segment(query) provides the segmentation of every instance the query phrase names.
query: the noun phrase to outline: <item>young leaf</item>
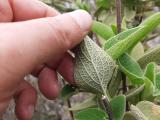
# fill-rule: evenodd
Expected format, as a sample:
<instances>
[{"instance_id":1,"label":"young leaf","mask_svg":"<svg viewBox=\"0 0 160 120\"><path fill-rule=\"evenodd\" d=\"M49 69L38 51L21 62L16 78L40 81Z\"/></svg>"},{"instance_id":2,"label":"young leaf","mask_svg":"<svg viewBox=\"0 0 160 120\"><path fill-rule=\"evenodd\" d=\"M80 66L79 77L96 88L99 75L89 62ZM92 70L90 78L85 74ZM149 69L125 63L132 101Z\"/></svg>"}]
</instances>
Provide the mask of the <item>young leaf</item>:
<instances>
[{"instance_id":1,"label":"young leaf","mask_svg":"<svg viewBox=\"0 0 160 120\"><path fill-rule=\"evenodd\" d=\"M104 51L95 43L88 37L86 37L84 41L82 41L80 45L76 47L75 52L76 54L75 59L74 72L74 76L76 83L79 87L85 89L83 90L89 91L95 93L100 93L106 95L107 95L107 87L109 82L112 78L112 76L114 72L115 67L115 63L109 55L107 55L105 51Z\"/></svg>"},{"instance_id":2,"label":"young leaf","mask_svg":"<svg viewBox=\"0 0 160 120\"><path fill-rule=\"evenodd\" d=\"M115 35L111 28L111 27L108 26L100 22L94 21L92 27L92 31L94 32L103 38L103 39L107 40L111 37Z\"/></svg>"},{"instance_id":3,"label":"young leaf","mask_svg":"<svg viewBox=\"0 0 160 120\"><path fill-rule=\"evenodd\" d=\"M145 86L145 87L142 93L141 98L143 100L153 100L154 86L152 82L147 78L144 80Z\"/></svg>"},{"instance_id":4,"label":"young leaf","mask_svg":"<svg viewBox=\"0 0 160 120\"><path fill-rule=\"evenodd\" d=\"M87 99L83 102L75 105L71 108L68 109L71 111L77 111L82 110L88 108L97 106L97 96L93 95L95 96L92 96Z\"/></svg>"},{"instance_id":5,"label":"young leaf","mask_svg":"<svg viewBox=\"0 0 160 120\"><path fill-rule=\"evenodd\" d=\"M136 107L137 106L131 105L131 109L130 107L131 110L125 114L124 119L125 120L150 120L140 111L141 110Z\"/></svg>"},{"instance_id":6,"label":"young leaf","mask_svg":"<svg viewBox=\"0 0 160 120\"><path fill-rule=\"evenodd\" d=\"M144 68L148 63L153 62L160 63L160 45L158 45L158 46L154 48L147 51L142 57L138 59L138 64L139 62L140 66Z\"/></svg>"},{"instance_id":7,"label":"young leaf","mask_svg":"<svg viewBox=\"0 0 160 120\"><path fill-rule=\"evenodd\" d=\"M122 120L125 112L126 104L126 99L124 95L119 95L121 96L118 96L112 99L111 102L110 102L113 114L114 120Z\"/></svg>"},{"instance_id":8,"label":"young leaf","mask_svg":"<svg viewBox=\"0 0 160 120\"><path fill-rule=\"evenodd\" d=\"M127 51L127 50L132 48L140 41L149 33L159 25L160 21L160 12L157 13L147 19L145 23L141 25L142 27L132 34L128 36L128 37L112 46L111 48L106 51L114 60L118 58Z\"/></svg>"},{"instance_id":9,"label":"young leaf","mask_svg":"<svg viewBox=\"0 0 160 120\"><path fill-rule=\"evenodd\" d=\"M142 101L140 102L136 105L148 119L149 120L160 120L160 106L154 104L154 103L146 101Z\"/></svg>"},{"instance_id":10,"label":"young leaf","mask_svg":"<svg viewBox=\"0 0 160 120\"><path fill-rule=\"evenodd\" d=\"M144 47L142 43L140 41L131 51L129 54L130 54L130 56L136 60L137 60L143 56L144 54Z\"/></svg>"},{"instance_id":11,"label":"young leaf","mask_svg":"<svg viewBox=\"0 0 160 120\"><path fill-rule=\"evenodd\" d=\"M77 113L76 112L75 119L76 120L107 120L106 115L106 114L103 110L95 108L90 108L85 110L84 110Z\"/></svg>"},{"instance_id":12,"label":"young leaf","mask_svg":"<svg viewBox=\"0 0 160 120\"><path fill-rule=\"evenodd\" d=\"M150 80L151 80L153 84L155 81L155 64L153 63L149 63L146 68L144 75Z\"/></svg>"},{"instance_id":13,"label":"young leaf","mask_svg":"<svg viewBox=\"0 0 160 120\"><path fill-rule=\"evenodd\" d=\"M68 85L65 85L62 89L61 94L61 98L64 100L66 100L70 97L76 93L76 91L72 86L67 84Z\"/></svg>"},{"instance_id":14,"label":"young leaf","mask_svg":"<svg viewBox=\"0 0 160 120\"><path fill-rule=\"evenodd\" d=\"M145 84L141 85L140 87L132 89L128 92L126 94L126 99L128 100L133 99L131 98L137 95L143 91L145 87Z\"/></svg>"},{"instance_id":15,"label":"young leaf","mask_svg":"<svg viewBox=\"0 0 160 120\"><path fill-rule=\"evenodd\" d=\"M106 50L110 48L114 45L120 41L121 41L126 38L130 35L142 27L134 27L136 28L129 29L121 33L120 33L117 35L113 37L112 37L108 40L106 42L104 46L105 51Z\"/></svg>"},{"instance_id":16,"label":"young leaf","mask_svg":"<svg viewBox=\"0 0 160 120\"><path fill-rule=\"evenodd\" d=\"M121 70L126 74L129 79L134 84L143 84L143 72L137 62L128 55L129 54L125 54L121 56L118 60L119 65Z\"/></svg>"}]
</instances>

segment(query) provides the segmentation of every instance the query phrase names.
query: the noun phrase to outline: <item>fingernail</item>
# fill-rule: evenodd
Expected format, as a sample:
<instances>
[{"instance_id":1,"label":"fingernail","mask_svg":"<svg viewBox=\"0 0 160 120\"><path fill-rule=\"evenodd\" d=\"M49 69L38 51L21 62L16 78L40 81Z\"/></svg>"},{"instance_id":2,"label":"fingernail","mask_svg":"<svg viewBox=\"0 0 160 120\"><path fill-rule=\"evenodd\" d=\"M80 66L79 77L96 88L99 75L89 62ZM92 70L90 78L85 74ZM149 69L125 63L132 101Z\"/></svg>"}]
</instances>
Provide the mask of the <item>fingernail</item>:
<instances>
[{"instance_id":1,"label":"fingernail","mask_svg":"<svg viewBox=\"0 0 160 120\"><path fill-rule=\"evenodd\" d=\"M84 35L85 35L90 31L92 23L92 18L90 14L84 10L77 10L73 12L70 12L69 15L71 15L79 25L82 30Z\"/></svg>"}]
</instances>

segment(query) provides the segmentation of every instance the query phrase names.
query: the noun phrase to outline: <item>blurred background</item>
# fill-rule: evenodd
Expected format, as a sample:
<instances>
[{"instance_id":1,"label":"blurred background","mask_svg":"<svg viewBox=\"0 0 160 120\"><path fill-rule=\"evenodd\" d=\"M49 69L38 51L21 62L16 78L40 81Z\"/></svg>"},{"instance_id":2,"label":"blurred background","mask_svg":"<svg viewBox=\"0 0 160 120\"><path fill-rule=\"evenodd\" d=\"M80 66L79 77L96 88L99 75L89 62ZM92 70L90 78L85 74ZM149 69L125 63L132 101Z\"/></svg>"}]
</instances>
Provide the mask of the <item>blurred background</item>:
<instances>
[{"instance_id":1,"label":"blurred background","mask_svg":"<svg viewBox=\"0 0 160 120\"><path fill-rule=\"evenodd\" d=\"M42 1L58 10L62 13L69 12L78 9L83 9L89 12L92 16L94 20L100 21L116 29L116 15L117 17L116 11L115 0L42 0ZM67 109L68 109L68 106L73 105L82 101L89 96L88 95L87 93L81 93L72 97L70 100L69 105L67 101L63 101L60 97L53 101L50 101L46 99L45 98L40 92L38 92L38 102L34 115L33 120L71 120L71 116ZM122 11L121 9L122 17L122 29L130 28L134 27L138 25L147 17L151 15L155 12L156 12L160 11L160 0L122 0ZM160 25L156 30L151 33L143 42L146 48L150 47L154 47L156 44L160 43ZM0 120L16 120L16 118L14 114L14 101L12 101L6 113L0 116ZM37 86L37 79L30 75L26 77L27 82L28 81L39 91ZM62 88L64 84L61 77L59 77L59 81ZM103 39L98 36L97 36L100 41L100 44L103 44Z\"/></svg>"}]
</instances>

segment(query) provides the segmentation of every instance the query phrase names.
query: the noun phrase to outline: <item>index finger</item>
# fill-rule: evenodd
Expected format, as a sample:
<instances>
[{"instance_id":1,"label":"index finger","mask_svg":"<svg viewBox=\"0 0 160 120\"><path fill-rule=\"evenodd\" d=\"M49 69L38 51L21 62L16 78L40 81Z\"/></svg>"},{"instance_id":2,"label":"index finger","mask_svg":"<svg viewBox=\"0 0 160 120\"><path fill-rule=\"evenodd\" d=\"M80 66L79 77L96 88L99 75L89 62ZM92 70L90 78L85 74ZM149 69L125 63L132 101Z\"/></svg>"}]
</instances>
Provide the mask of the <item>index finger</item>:
<instances>
[{"instance_id":1,"label":"index finger","mask_svg":"<svg viewBox=\"0 0 160 120\"><path fill-rule=\"evenodd\" d=\"M5 17L11 20L12 21L21 21L33 19L47 17L55 16L59 14L59 12L53 8L52 8L49 6L38 0L3 0L5 1L0 1L0 8L2 8L0 12L1 13L3 13L3 17ZM11 9L10 11L8 10ZM1 19L1 15L0 17Z\"/></svg>"}]
</instances>

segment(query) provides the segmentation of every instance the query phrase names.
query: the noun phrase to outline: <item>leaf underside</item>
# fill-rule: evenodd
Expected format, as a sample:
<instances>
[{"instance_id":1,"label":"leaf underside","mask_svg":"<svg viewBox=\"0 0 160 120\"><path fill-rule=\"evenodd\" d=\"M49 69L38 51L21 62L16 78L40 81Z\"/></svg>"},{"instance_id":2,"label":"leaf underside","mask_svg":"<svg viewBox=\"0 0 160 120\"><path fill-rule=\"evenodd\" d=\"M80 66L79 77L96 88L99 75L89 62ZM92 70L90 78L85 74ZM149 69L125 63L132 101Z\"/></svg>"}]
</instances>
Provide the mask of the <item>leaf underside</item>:
<instances>
[{"instance_id":1,"label":"leaf underside","mask_svg":"<svg viewBox=\"0 0 160 120\"><path fill-rule=\"evenodd\" d=\"M87 91L97 93L107 94L107 87L109 82L112 78L113 72L114 74L115 64L111 57L97 45L88 37L86 37L84 41L78 46L76 47L75 52L76 50L75 62L74 71L74 75L76 82L76 83L79 87L84 89Z\"/></svg>"}]
</instances>

